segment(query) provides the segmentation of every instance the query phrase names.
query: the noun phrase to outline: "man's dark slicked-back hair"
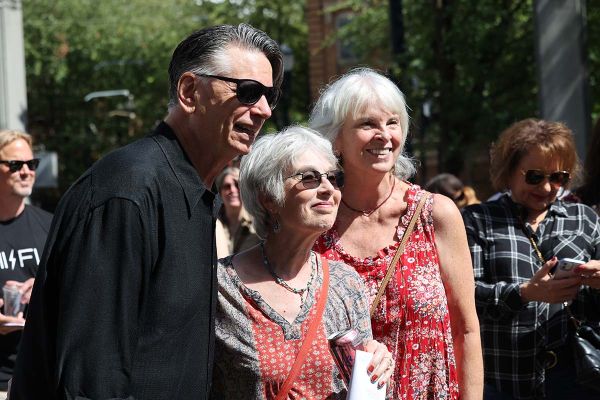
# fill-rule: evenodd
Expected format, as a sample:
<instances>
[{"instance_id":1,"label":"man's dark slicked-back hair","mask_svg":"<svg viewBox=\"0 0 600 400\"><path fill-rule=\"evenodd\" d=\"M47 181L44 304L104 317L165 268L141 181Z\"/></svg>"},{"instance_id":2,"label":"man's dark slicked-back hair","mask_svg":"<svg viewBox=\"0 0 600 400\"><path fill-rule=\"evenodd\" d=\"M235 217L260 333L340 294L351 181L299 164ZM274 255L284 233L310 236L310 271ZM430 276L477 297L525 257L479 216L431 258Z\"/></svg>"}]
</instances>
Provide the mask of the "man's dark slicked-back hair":
<instances>
[{"instance_id":1,"label":"man's dark slicked-back hair","mask_svg":"<svg viewBox=\"0 0 600 400\"><path fill-rule=\"evenodd\" d=\"M177 88L178 80L184 72L191 71L200 74L222 74L226 72L218 70L217 58L230 46L234 46L244 49L259 51L263 53L270 62L273 73L273 86L280 88L283 78L283 59L278 44L265 33L247 24L240 24L236 26L230 25L218 25L199 30L193 33L181 42L174 51L169 67L169 109L177 104Z\"/></svg>"}]
</instances>

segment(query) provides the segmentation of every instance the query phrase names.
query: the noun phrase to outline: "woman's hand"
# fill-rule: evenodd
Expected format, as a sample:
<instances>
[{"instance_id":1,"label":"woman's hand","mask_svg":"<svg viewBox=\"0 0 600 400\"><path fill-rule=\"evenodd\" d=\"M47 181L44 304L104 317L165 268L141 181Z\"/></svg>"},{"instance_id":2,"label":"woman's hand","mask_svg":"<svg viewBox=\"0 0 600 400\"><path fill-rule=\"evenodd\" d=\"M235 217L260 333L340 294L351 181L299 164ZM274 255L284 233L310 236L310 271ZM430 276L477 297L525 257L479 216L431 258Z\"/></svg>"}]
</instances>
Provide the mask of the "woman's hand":
<instances>
[{"instance_id":1,"label":"woman's hand","mask_svg":"<svg viewBox=\"0 0 600 400\"><path fill-rule=\"evenodd\" d=\"M364 347L366 352L373 353L373 356L366 372L371 376L371 381L373 384L377 383L379 389L386 383L388 383L393 373L395 367L395 363L391 354L385 345L375 340L369 340Z\"/></svg>"},{"instance_id":2,"label":"woman's hand","mask_svg":"<svg viewBox=\"0 0 600 400\"><path fill-rule=\"evenodd\" d=\"M555 256L542 266L529 281L521 285L521 297L523 302L538 301L554 304L560 303L574 299L576 296L580 286L584 280L577 274L571 277L560 279L554 279L550 274L551 269L559 262ZM600 287L600 279L598 279L598 287Z\"/></svg>"},{"instance_id":3,"label":"woman's hand","mask_svg":"<svg viewBox=\"0 0 600 400\"><path fill-rule=\"evenodd\" d=\"M600 289L600 260L590 260L590 261L575 268L574 271L575 274L580 276L582 284L587 285L591 287L596 289Z\"/></svg>"}]
</instances>

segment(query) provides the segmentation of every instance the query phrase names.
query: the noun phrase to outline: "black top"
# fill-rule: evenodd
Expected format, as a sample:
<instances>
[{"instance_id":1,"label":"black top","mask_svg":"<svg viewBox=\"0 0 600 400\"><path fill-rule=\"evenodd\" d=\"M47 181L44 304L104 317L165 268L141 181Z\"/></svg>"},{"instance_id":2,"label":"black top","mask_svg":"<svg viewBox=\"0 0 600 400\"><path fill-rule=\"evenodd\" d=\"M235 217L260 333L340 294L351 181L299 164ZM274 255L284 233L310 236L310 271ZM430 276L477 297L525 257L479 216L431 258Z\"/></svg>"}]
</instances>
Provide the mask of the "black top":
<instances>
[{"instance_id":1,"label":"black top","mask_svg":"<svg viewBox=\"0 0 600 400\"><path fill-rule=\"evenodd\" d=\"M24 209L18 217L5 221L0 221L0 288L9 280L23 282L35 276L42 254L52 219L52 214L33 206L25 205ZM0 335L0 390L6 391L8 381L12 376L18 345L21 335L20 330L6 335Z\"/></svg>"},{"instance_id":2,"label":"black top","mask_svg":"<svg viewBox=\"0 0 600 400\"><path fill-rule=\"evenodd\" d=\"M558 200L551 205L544 219L533 233L530 224L524 222L525 208L513 202L509 195L503 195L497 200L467 207L462 211L474 268L476 305L480 323L486 383L493 385L496 389L517 399L545 398L545 375L543 359L540 354L547 350L559 350L567 345L571 326L568 313L562 304L551 304L537 301L523 302L519 286L532 278L542 265L529 238L534 239L545 260L553 258L573 258L584 261L600 259L600 220L590 207L580 204L565 203ZM570 308L579 318L594 322L600 321L600 291L582 285Z\"/></svg>"},{"instance_id":3,"label":"black top","mask_svg":"<svg viewBox=\"0 0 600 400\"><path fill-rule=\"evenodd\" d=\"M163 122L152 135L111 153L91 167L66 193L57 209L35 284L12 387L11 399L207 399L209 392L212 372L216 294L216 252L214 240L215 219L220 203L212 192L206 189L169 126Z\"/></svg>"}]
</instances>

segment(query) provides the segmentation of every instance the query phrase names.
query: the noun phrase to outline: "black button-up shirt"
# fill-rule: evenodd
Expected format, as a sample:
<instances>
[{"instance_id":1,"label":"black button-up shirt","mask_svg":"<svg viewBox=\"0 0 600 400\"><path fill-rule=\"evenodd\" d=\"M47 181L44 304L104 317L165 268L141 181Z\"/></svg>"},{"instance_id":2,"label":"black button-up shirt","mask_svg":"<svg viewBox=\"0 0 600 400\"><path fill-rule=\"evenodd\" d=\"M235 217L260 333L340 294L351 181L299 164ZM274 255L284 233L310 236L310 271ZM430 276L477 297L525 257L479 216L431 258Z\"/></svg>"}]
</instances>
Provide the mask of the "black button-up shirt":
<instances>
[{"instance_id":1,"label":"black button-up shirt","mask_svg":"<svg viewBox=\"0 0 600 400\"><path fill-rule=\"evenodd\" d=\"M566 345L570 329L569 315L563 305L533 301L526 303L522 301L519 286L532 278L542 265L528 237L534 238L545 260L553 258L573 258L585 261L600 259L600 223L598 217L591 208L581 204L567 203L558 200L551 205L544 219L533 233L529 224L523 222L523 209L506 194L496 201L470 206L464 209L463 215L472 258L476 283L476 304L481 330L486 382L518 399L544 398L544 367L541 353L546 350L560 348ZM597 322L600 317L600 296L597 290L583 285L571 307L579 318Z\"/></svg>"},{"instance_id":2,"label":"black button-up shirt","mask_svg":"<svg viewBox=\"0 0 600 400\"><path fill-rule=\"evenodd\" d=\"M216 263L214 236L215 218L220 202L203 184L169 126L163 121L152 135L111 153L91 167L67 192L58 206L35 284L14 378L11 399L207 399L210 391L213 358Z\"/></svg>"}]
</instances>

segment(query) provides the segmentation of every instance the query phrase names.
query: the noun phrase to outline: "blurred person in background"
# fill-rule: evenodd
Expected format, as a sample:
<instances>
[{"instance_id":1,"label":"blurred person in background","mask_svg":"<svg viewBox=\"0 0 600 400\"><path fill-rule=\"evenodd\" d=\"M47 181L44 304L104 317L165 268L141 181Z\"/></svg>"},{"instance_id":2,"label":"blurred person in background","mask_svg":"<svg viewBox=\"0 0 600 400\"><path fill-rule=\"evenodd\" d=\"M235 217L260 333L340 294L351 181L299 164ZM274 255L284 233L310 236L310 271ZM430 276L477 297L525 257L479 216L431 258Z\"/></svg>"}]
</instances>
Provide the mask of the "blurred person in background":
<instances>
[{"instance_id":1,"label":"blurred person in background","mask_svg":"<svg viewBox=\"0 0 600 400\"><path fill-rule=\"evenodd\" d=\"M53 216L42 209L26 204L26 198L31 195L35 180L39 159L34 158L32 147L32 138L29 134L15 130L0 130L0 287L14 287L22 294L20 303L28 305L35 277ZM22 311L18 317L5 315L3 311L0 315L0 392L7 390L7 382L12 376L22 329L25 322Z\"/></svg>"},{"instance_id":2,"label":"blurred person in background","mask_svg":"<svg viewBox=\"0 0 600 400\"><path fill-rule=\"evenodd\" d=\"M425 184L424 189L432 193L439 193L453 200L457 207L460 209L468 205L480 203L473 188L469 186L465 186L461 180L454 175L449 173L442 173L435 176Z\"/></svg>"},{"instance_id":3,"label":"blurred person in background","mask_svg":"<svg viewBox=\"0 0 600 400\"><path fill-rule=\"evenodd\" d=\"M490 175L495 189L504 192L497 200L467 207L463 211L476 282L476 304L481 326L485 371L485 399L583 399L600 398L599 394L575 384L575 371L569 339L573 333L569 313L563 302L572 302L570 308L577 318L597 322L600 318L600 227L598 216L587 205L563 202L558 197L567 187L579 168L572 131L561 123L532 119L526 119L513 124L502 133L492 149ZM576 268L575 274L564 279L553 279L552 271L561 258L575 258L586 263Z\"/></svg>"},{"instance_id":4,"label":"blurred person in background","mask_svg":"<svg viewBox=\"0 0 600 400\"><path fill-rule=\"evenodd\" d=\"M477 204L481 203L481 201L477 196L475 189L472 186L466 185L463 187L463 191L465 199L466 204L461 207L462 208L463 208L468 205Z\"/></svg>"},{"instance_id":5,"label":"blurred person in background","mask_svg":"<svg viewBox=\"0 0 600 400\"><path fill-rule=\"evenodd\" d=\"M571 201L577 201L592 207L596 212L600 214L600 118L596 122L586 156L583 172L583 177L582 184L569 196L564 200Z\"/></svg>"},{"instance_id":6,"label":"blurred person in background","mask_svg":"<svg viewBox=\"0 0 600 400\"><path fill-rule=\"evenodd\" d=\"M385 345L373 341L364 286L358 274L350 267L338 261L329 262L311 249L316 238L334 224L340 200L340 187L343 177L329 142L316 133L306 128L295 126L276 134L265 135L258 139L249 155L242 157L240 182L242 196L249 212L253 216L257 231L265 242L219 261L218 270L219 291L216 324L217 342L213 388L214 399L346 399L346 390L329 351L328 337L351 328L357 329L360 341L366 342L366 350L374 353L369 367L363 372L371 374L371 384L381 386L389 380L393 370L393 360ZM307 332L313 324L317 330L314 339L307 343L309 347L299 373L286 393L280 393L296 359L307 339ZM322 300L325 304L322 316L317 311Z\"/></svg>"},{"instance_id":7,"label":"blurred person in background","mask_svg":"<svg viewBox=\"0 0 600 400\"><path fill-rule=\"evenodd\" d=\"M175 48L169 66L169 102L167 115L150 135L112 152L97 162L72 185L58 205L34 287L10 394L11 400L54 399L206 399L210 396L214 351L214 321L216 301L216 268L215 221L220 204L217 195L210 190L217 175L237 155L247 153L278 101L283 72L282 54L276 42L263 32L245 24L207 27L192 33Z\"/></svg>"},{"instance_id":8,"label":"blurred person in background","mask_svg":"<svg viewBox=\"0 0 600 400\"><path fill-rule=\"evenodd\" d=\"M249 248L259 243L260 239L256 234L255 230L252 223L252 219L243 206L239 188L239 168L233 167L227 167L216 178L216 187L223 201L223 205L216 223L216 229L215 233L216 237L217 253L218 258L222 258Z\"/></svg>"},{"instance_id":9,"label":"blurred person in background","mask_svg":"<svg viewBox=\"0 0 600 400\"><path fill-rule=\"evenodd\" d=\"M408 133L408 115L404 96L392 81L369 68L359 68L349 72L325 88L311 113L310 124L333 144L344 170L345 178L340 209L334 226L319 238L314 248L331 260L338 260L354 267L366 284L371 306L404 234L421 198L425 197L425 204L386 289L371 317L374 338L386 344L393 354L396 366L392 379L395 399L480 399L482 391L482 361L478 321L475 309L473 275L463 223L456 205L446 196L432 195L406 180L416 171L412 161L402 154Z\"/></svg>"}]
</instances>

